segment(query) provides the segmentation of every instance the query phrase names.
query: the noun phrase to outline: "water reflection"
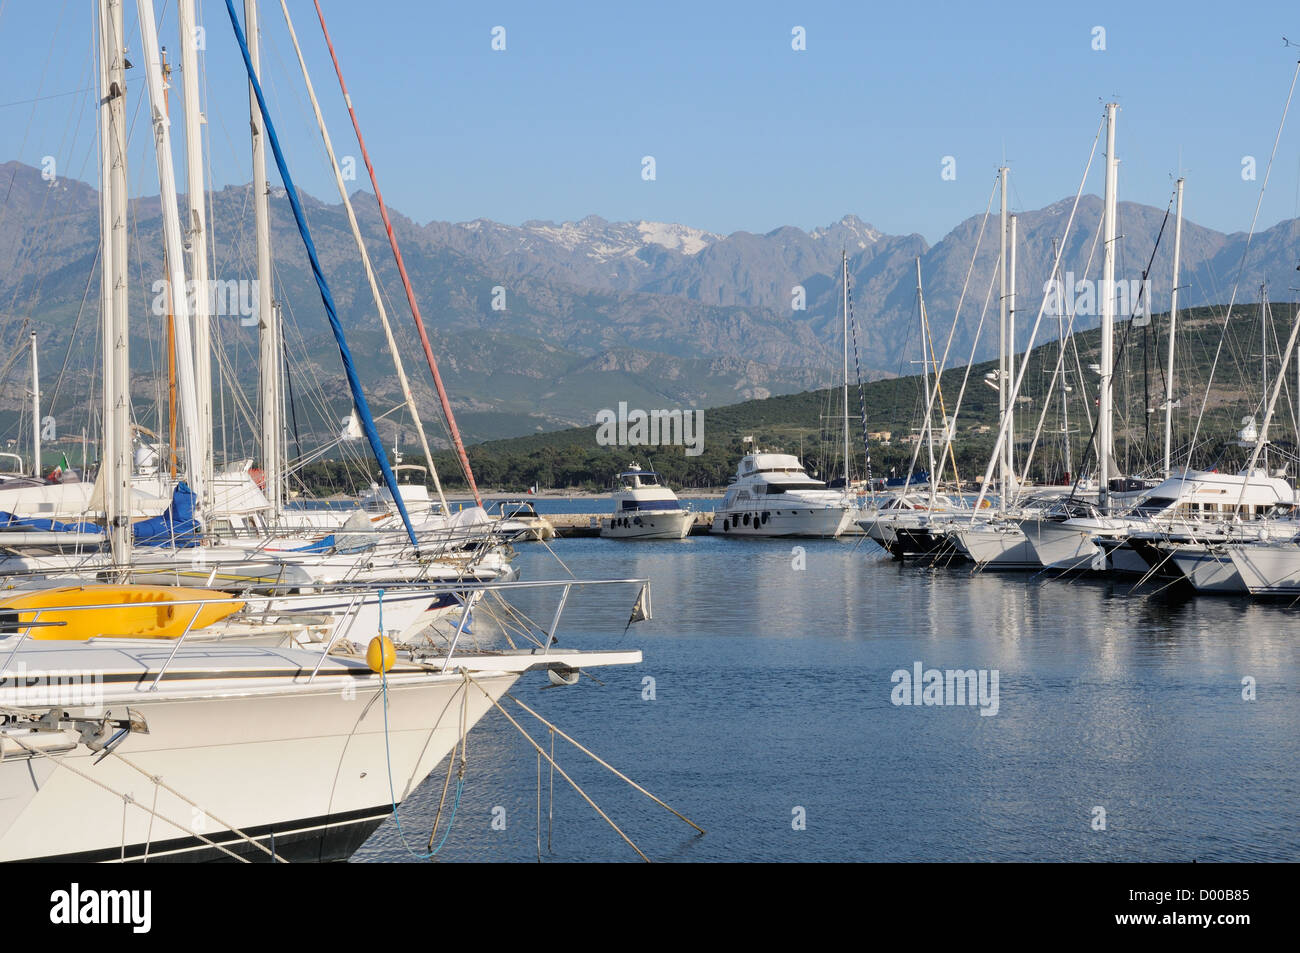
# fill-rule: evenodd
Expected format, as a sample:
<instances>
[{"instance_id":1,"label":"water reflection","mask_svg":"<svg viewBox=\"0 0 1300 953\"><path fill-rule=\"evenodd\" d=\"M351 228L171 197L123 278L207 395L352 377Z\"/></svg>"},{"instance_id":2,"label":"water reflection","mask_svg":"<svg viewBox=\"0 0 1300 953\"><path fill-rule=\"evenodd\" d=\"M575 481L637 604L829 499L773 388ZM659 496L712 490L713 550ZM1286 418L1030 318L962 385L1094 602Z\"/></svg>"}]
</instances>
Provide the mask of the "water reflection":
<instances>
[{"instance_id":1,"label":"water reflection","mask_svg":"<svg viewBox=\"0 0 1300 953\"><path fill-rule=\"evenodd\" d=\"M519 685L520 697L709 830L703 839L561 744L560 762L653 858L675 860L1239 860L1300 858L1300 785L1294 769L1300 749L1294 614L1288 606L1137 592L1121 583L900 566L859 541L694 539L674 543L628 543L599 539L561 541L555 550L579 578L647 576L653 583L654 619L622 632L636 592L631 588L575 592L565 613L560 642L580 647L641 646L646 662L637 668L603 670L573 689L541 690L546 681L532 676ZM440 860L536 860L538 759L507 721L493 713L470 736L470 769L457 819ZM999 671L999 713L986 718L971 706L900 707L891 703L892 673L920 661L926 668ZM557 777L551 853L546 852L549 776L542 766L542 856L561 860L635 860L635 854ZM402 809L403 829L427 836L442 788L442 767ZM518 563L528 579L567 577L543 548L523 546ZM403 859L392 821L379 830L357 859ZM556 595L520 601L535 619L549 623ZM493 808L505 809L506 829L492 829ZM1258 686L1254 702L1241 697L1247 676ZM1106 830L1092 829L1097 807L1106 811ZM796 807L807 815L806 830L791 826ZM655 699L643 700L646 676L654 679Z\"/></svg>"}]
</instances>

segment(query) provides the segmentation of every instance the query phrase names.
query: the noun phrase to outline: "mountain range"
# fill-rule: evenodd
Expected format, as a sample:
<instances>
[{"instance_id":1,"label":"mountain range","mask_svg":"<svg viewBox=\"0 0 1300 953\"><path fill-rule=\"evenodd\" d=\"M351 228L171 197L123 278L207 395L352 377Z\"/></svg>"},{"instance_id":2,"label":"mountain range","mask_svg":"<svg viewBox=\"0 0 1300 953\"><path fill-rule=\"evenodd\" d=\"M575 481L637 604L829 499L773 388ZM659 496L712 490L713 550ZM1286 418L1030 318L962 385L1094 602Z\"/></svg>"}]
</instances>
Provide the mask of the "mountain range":
<instances>
[{"instance_id":1,"label":"mountain range","mask_svg":"<svg viewBox=\"0 0 1300 953\"><path fill-rule=\"evenodd\" d=\"M515 226L488 221L419 224L389 210L463 432L473 441L590 423L604 407L710 407L824 386L838 380L842 342L838 279L841 253L848 253L858 366L867 379L911 373L920 353L915 267L918 256L935 349L941 353L970 272L949 365L996 354L997 217L969 216L933 247L919 235L886 235L853 214L812 231L785 225L763 234L716 234L682 223L608 222L596 215L565 223L531 221ZM11 161L0 168L0 349L17 346L24 320L38 332L47 375L57 366L63 376L42 386L62 403L54 412L72 418L88 404L97 356L98 195L92 187L69 178L47 183L37 169ZM277 296L290 327L285 336L302 434L331 434L347 407L337 355L284 193L276 187L271 200ZM1292 299L1300 248L1300 218L1256 233L1238 283L1247 236L1183 223L1181 304L1203 305L1256 300L1265 281L1274 300ZM369 393L380 410L398 403L398 386L342 205L303 196L307 218ZM160 393L162 321L150 311L153 283L162 274L160 199L146 196L130 203L136 403ZM1073 205L1072 199L1018 214L1017 348L1023 348L1042 299L1054 247ZM1150 270L1153 310L1167 309L1174 223L1163 208L1125 202L1119 206L1118 278L1140 279L1164 227ZM373 195L359 190L352 198L425 418L436 406ZM232 186L209 194L214 276L223 280L252 278L253 246L251 186ZM238 430L239 402L254 399L255 329L228 317L218 327L224 374L244 395L231 401L230 427ZM1101 200L1085 195L1063 246L1062 266L1079 278L1099 275ZM0 398L12 414L25 384L13 370ZM1096 314L1079 314L1076 327L1095 327ZM977 343L975 332L987 298L989 311ZM1056 334L1054 317L1038 341Z\"/></svg>"}]
</instances>

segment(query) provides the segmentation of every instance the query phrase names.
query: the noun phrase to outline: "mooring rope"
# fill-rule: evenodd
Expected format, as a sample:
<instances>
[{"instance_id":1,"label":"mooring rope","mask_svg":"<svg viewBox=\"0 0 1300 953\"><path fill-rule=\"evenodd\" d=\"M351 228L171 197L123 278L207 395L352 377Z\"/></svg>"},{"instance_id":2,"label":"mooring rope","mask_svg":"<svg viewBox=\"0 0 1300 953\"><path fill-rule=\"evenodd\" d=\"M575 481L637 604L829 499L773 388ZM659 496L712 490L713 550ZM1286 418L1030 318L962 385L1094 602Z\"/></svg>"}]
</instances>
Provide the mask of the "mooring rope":
<instances>
[{"instance_id":1,"label":"mooring rope","mask_svg":"<svg viewBox=\"0 0 1300 953\"><path fill-rule=\"evenodd\" d=\"M552 734L552 742L556 733L572 745L635 789L695 829L701 834L705 833L704 829L605 761L527 705L508 691L505 695L548 728Z\"/></svg>"},{"instance_id":2,"label":"mooring rope","mask_svg":"<svg viewBox=\"0 0 1300 953\"><path fill-rule=\"evenodd\" d=\"M616 833L647 863L651 862L649 858L568 774L550 757L544 751L532 737L504 707L476 680L465 671L465 678L479 688L492 704L523 736L541 756L546 757L552 768L560 774Z\"/></svg>"},{"instance_id":3,"label":"mooring rope","mask_svg":"<svg viewBox=\"0 0 1300 953\"><path fill-rule=\"evenodd\" d=\"M456 792L448 822L441 839L435 848L432 843L445 801L447 783L444 784L443 794L429 839L429 847L425 852L417 851L410 846L403 830L393 782L388 705L387 665L381 650L380 666L384 736L387 775L392 811L399 838L403 846L412 857L419 860L430 860L439 853L445 844L452 828L463 790L466 764L466 745L467 727L466 723L467 687L462 686L462 707L459 737L450 754L447 777L449 782L452 764L455 760L457 747L461 750L460 767ZM383 589L378 589L379 618L378 623L380 638L383 638Z\"/></svg>"}]
</instances>

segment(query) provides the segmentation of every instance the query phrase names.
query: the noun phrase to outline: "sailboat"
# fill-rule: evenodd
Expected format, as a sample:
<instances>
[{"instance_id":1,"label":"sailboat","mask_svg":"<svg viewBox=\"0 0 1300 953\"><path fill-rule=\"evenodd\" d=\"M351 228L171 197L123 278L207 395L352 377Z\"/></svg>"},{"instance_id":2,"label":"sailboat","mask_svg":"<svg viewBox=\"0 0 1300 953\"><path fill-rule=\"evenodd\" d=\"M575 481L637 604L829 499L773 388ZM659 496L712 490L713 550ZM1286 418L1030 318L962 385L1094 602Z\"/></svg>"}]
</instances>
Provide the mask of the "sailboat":
<instances>
[{"instance_id":1,"label":"sailboat","mask_svg":"<svg viewBox=\"0 0 1300 953\"><path fill-rule=\"evenodd\" d=\"M1115 265L1117 222L1118 159L1115 146L1118 105L1111 102L1105 106L1106 155L1102 234L1103 271L1099 295L1100 305L1101 350L1099 363L1098 412L1094 445L1097 468L1096 500L1074 492L1044 512L1019 522L1027 544L1031 568L1111 570L1121 571L1140 570L1143 564L1131 551L1119 552L1106 542L1123 543L1132 527L1122 513L1148 493L1154 482L1119 475L1114 456L1114 375Z\"/></svg>"},{"instance_id":2,"label":"sailboat","mask_svg":"<svg viewBox=\"0 0 1300 953\"><path fill-rule=\"evenodd\" d=\"M572 652L554 648L559 617L571 587L604 583L637 584L648 608L648 585L643 580L566 581L525 586L561 587L560 607L549 630L528 634L532 647L462 651L471 608L519 583L483 583L412 587L389 596L389 617L383 617L385 589L341 587L326 592L283 593L282 580L261 580L262 591L237 595L141 586L128 580L141 566L141 527L132 527L125 227L125 39L122 0L98 0L101 167L102 287L104 334L104 460L96 490L106 517L106 552L90 554L89 571L112 571L108 585L29 581L9 593L0 614L0 860L201 859L239 854L278 860L344 858L399 805L496 702L528 670L548 670L566 684L593 665L637 664L640 651ZM158 567L187 563L199 569L195 556L211 550L190 546L205 516L203 453L166 116L159 108L162 77L152 0L137 0L166 222L166 246L176 321L187 482L177 484L177 504L151 527L164 543ZM334 331L358 416L417 553L419 542L373 424L260 85L255 63L257 0L245 0L245 28L229 0L229 14L260 123L270 144ZM459 620L440 643L430 637L395 647L410 632L398 603L410 602L423 617L430 596L448 597ZM193 0L178 0L183 42L194 43ZM377 601L380 620L372 627L357 607ZM345 608L322 619L323 598ZM179 506L181 486L193 509ZM364 653L356 646L374 632Z\"/></svg>"},{"instance_id":3,"label":"sailboat","mask_svg":"<svg viewBox=\"0 0 1300 953\"><path fill-rule=\"evenodd\" d=\"M1279 513L1289 514L1296 494L1286 480L1252 464L1238 474L1173 468L1171 456L1175 342L1177 329L1184 181L1179 177L1175 191L1175 224L1168 363L1164 401L1163 482L1107 478L1114 455L1103 449L1099 454L1100 475L1097 502L1075 497L1044 518L1022 523L1042 567L1056 571L1101 570L1158 578L1162 583L1183 582L1200 592L1243 593L1249 588L1223 546L1257 540L1279 532L1272 524ZM1106 342L1111 295L1103 296L1102 400L1098 425L1098 447L1106 448L1112 430L1110 373L1113 363ZM1237 439L1260 452L1265 444L1251 417ZM1106 235L1113 236L1113 174L1108 163ZM1107 109L1108 149L1113 149L1114 106ZM1261 322L1265 318L1266 296L1261 293ZM1267 353L1263 378L1267 381Z\"/></svg>"},{"instance_id":4,"label":"sailboat","mask_svg":"<svg viewBox=\"0 0 1300 953\"><path fill-rule=\"evenodd\" d=\"M40 639L39 618L10 623L12 635L0 635L0 704L8 714L0 729L0 860L93 861L251 859L283 861L345 859L381 824L517 680L529 671L573 672L594 667L640 663L640 650L581 651L541 648L495 651L405 653L388 657L379 639L369 658L305 648L180 638L103 633L76 643ZM104 608L71 605L63 615L97 612L102 628ZM203 610L229 608L209 600Z\"/></svg>"},{"instance_id":5,"label":"sailboat","mask_svg":"<svg viewBox=\"0 0 1300 953\"><path fill-rule=\"evenodd\" d=\"M1015 329L1018 235L1017 216L1007 214L1007 170L1005 166L1000 169L1003 252L1000 262L1002 332L1000 347L999 393L1001 414L1006 423L1006 437L999 446L999 469L1001 473L1001 491L998 509L988 514L978 514L966 520L950 521L947 535L957 553L981 569L1008 570L1038 569L1037 559L1020 525L1023 518L1036 516L1048 503L1040 498L1024 498L1015 471L1015 435L1014 412L1016 395L1010 384L1015 376Z\"/></svg>"},{"instance_id":6,"label":"sailboat","mask_svg":"<svg viewBox=\"0 0 1300 953\"><path fill-rule=\"evenodd\" d=\"M25 547L0 560L0 573L80 574L127 566L156 580L171 571L177 582L194 581L193 559L177 560L169 546L140 550L122 530L125 525L170 505L171 497L194 488L195 518L206 524L215 545L205 545L200 578L216 565L223 583L259 580L286 567L303 571L316 585L342 581L378 583L442 579L501 578L510 575L509 554L497 546L486 517L476 521L471 513L415 531L400 495L393 502L407 539L370 522L345 524L345 535L322 534L322 527L278 527L283 519L280 313L270 296L271 278L264 136L256 98L251 92L259 301L260 418L267 479L265 498L243 468L234 480L212 475L211 427L196 422L211 417L204 366L209 350L201 329L206 327L205 295L181 295L185 265L181 257L181 231L170 149L169 121L161 68L151 71L149 87L163 205L168 272L179 277L169 287L176 334L174 362L178 372L187 483L168 482L160 469L154 476L157 496L141 499L137 491L150 475L132 473L129 430L118 434L126 398L114 394L117 376L126 372L126 338L116 324L106 329L105 340L115 342L105 361L105 407L112 407L112 427L106 427L104 475L125 467L128 495L106 494L103 481L62 491L63 502L76 504L81 526L92 511L102 510L110 529L107 540L79 536L74 547L65 542L56 553ZM197 281L206 281L202 200L203 189L192 43L182 43L186 83L186 132L192 220L188 249ZM367 433L390 488L398 488L365 411ZM364 405L341 335L340 348L358 407ZM195 348L187 346L190 304L200 340ZM251 31L250 56L256 73L258 30ZM120 322L109 295L104 314ZM115 443L127 448L123 459L112 460ZM104 195L111 196L116 180L106 175ZM120 492L122 477L108 481ZM106 275L114 258L104 255ZM125 286L123 274L114 276L115 284ZM233 489L223 500L216 490ZM20 541L10 534L5 540L16 546ZM18 500L12 511L26 511Z\"/></svg>"}]
</instances>

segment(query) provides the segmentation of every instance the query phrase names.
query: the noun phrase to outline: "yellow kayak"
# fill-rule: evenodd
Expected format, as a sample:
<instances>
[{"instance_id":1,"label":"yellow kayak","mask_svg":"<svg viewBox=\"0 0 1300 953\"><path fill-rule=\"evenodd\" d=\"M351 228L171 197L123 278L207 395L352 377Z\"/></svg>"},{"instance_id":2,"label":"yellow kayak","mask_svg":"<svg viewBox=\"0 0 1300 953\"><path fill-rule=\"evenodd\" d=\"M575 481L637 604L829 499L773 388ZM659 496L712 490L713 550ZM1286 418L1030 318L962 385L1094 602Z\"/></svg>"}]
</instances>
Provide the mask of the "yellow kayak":
<instances>
[{"instance_id":1,"label":"yellow kayak","mask_svg":"<svg viewBox=\"0 0 1300 953\"><path fill-rule=\"evenodd\" d=\"M230 601L227 594L214 590L168 586L99 584L34 590L0 599L0 633L22 631L25 624L35 620L42 624L27 629L28 638L36 640L82 641L97 637L114 637L167 639L178 638L188 629L202 629L244 608L242 602ZM182 602L201 599L223 599L219 603L172 605L140 605L144 603ZM94 609L65 608L75 606L108 606Z\"/></svg>"}]
</instances>

